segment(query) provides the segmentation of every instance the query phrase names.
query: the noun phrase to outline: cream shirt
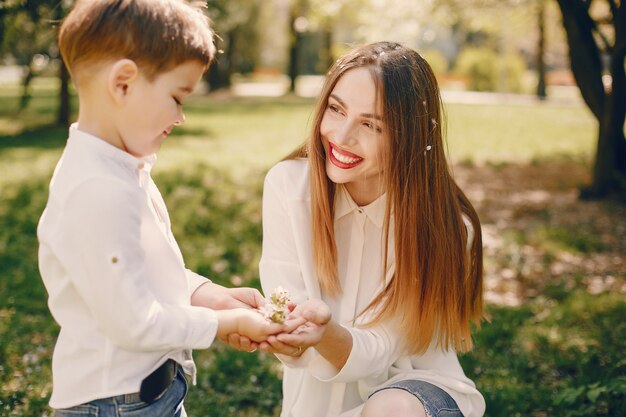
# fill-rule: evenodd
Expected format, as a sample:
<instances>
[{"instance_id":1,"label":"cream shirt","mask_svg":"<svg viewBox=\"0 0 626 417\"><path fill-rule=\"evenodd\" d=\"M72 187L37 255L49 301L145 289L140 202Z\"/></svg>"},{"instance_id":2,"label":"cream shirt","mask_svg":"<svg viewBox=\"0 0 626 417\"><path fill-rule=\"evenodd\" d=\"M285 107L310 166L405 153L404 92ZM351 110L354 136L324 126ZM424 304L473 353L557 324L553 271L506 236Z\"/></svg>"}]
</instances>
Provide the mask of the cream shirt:
<instances>
[{"instance_id":1,"label":"cream shirt","mask_svg":"<svg viewBox=\"0 0 626 417\"><path fill-rule=\"evenodd\" d=\"M301 159L281 162L269 171L265 180L263 199L263 249L260 264L261 283L266 294L272 292L279 284L289 291L296 303L313 298L322 298L331 308L333 318L352 334L353 347L344 367L339 371L312 348L307 349L299 359L277 354L284 365L282 417L359 416L363 404L371 392L378 387L403 379L419 379L433 384L443 389L453 397L465 417L481 417L485 409L485 402L474 383L466 377L454 352L431 348L421 355L405 356L400 351L401 335L389 324L364 329L357 325L368 320L368 314L353 322L354 317L363 310L383 287L381 276L383 246L382 233L386 200L385 194L366 207L357 207L343 186L336 187L335 232L338 254L338 270L343 293L336 301L322 295L313 267L308 163ZM389 266L385 276L388 281L393 274L395 259L392 249L389 255ZM390 248L393 248L393 223L390 227Z\"/></svg>"},{"instance_id":2,"label":"cream shirt","mask_svg":"<svg viewBox=\"0 0 626 417\"><path fill-rule=\"evenodd\" d=\"M49 296L48 305L60 329L52 360L53 388L50 404L53 408L65 408L100 398L139 391L141 380L170 357L182 365L187 373L196 375L190 349L210 347L218 328L215 311L190 305L191 293L208 280L186 269L178 246L171 232L169 216L161 196L149 173L156 157L138 159L98 138L85 133L72 126L65 149L51 180L48 201L38 227L40 271Z\"/></svg>"}]
</instances>

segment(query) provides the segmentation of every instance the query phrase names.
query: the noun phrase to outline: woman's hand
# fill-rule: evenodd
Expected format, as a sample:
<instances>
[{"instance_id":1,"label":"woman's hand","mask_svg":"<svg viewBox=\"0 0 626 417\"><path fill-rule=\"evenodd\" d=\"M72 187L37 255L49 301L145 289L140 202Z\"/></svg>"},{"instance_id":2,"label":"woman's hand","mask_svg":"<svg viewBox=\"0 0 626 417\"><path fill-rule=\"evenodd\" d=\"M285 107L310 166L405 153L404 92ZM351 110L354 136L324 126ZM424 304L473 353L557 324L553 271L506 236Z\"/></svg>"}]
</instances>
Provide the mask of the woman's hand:
<instances>
[{"instance_id":1,"label":"woman's hand","mask_svg":"<svg viewBox=\"0 0 626 417\"><path fill-rule=\"evenodd\" d=\"M291 316L299 317L307 321L291 332L284 332L276 335L270 336L266 342L262 342L259 346L262 351L281 354L295 357L299 357L304 351L310 347L315 346L321 341L324 336L327 324L331 318L331 313L329 308L322 300L316 299L311 299L295 307Z\"/></svg>"}]
</instances>

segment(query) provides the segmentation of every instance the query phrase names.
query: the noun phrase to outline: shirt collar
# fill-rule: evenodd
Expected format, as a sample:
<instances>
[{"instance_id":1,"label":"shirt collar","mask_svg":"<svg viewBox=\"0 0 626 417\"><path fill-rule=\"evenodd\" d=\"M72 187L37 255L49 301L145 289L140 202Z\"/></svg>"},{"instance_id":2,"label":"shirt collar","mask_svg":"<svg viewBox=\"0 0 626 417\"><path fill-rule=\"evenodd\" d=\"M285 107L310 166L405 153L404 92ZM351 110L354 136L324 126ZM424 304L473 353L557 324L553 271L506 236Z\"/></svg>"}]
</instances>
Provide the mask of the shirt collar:
<instances>
[{"instance_id":1,"label":"shirt collar","mask_svg":"<svg viewBox=\"0 0 626 417\"><path fill-rule=\"evenodd\" d=\"M386 201L387 197L386 193L383 194L367 206L359 207L354 201L343 185L337 184L336 188L335 209L335 220L354 212L363 212L378 228L382 228L384 221L386 206Z\"/></svg>"},{"instance_id":2,"label":"shirt collar","mask_svg":"<svg viewBox=\"0 0 626 417\"><path fill-rule=\"evenodd\" d=\"M82 148L88 148L96 152L107 156L118 161L129 168L150 172L156 160L156 154L154 154L139 158L132 155L125 151L114 146L102 139L78 129L77 123L73 123L69 129L69 137L68 141L71 146Z\"/></svg>"}]
</instances>

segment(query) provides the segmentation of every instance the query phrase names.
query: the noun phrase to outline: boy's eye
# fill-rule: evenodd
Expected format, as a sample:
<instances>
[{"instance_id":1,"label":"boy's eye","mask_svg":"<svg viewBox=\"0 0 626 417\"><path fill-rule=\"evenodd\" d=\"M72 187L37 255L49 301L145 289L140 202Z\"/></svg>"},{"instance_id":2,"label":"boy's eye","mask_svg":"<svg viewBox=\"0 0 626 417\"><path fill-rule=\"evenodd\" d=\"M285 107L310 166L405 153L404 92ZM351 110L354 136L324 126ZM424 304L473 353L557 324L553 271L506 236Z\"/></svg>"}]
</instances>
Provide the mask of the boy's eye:
<instances>
[{"instance_id":1,"label":"boy's eye","mask_svg":"<svg viewBox=\"0 0 626 417\"><path fill-rule=\"evenodd\" d=\"M181 100L177 99L179 98L173 97L172 97L175 102L178 106L181 106L182 104Z\"/></svg>"}]
</instances>

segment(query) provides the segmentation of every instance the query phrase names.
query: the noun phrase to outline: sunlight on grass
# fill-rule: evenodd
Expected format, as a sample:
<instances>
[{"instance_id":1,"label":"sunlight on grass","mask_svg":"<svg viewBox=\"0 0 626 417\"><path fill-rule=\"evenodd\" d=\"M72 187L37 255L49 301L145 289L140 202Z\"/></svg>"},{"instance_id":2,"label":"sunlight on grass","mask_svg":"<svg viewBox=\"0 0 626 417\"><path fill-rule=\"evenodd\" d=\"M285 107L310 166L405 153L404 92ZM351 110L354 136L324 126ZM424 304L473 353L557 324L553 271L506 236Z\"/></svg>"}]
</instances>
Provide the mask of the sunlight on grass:
<instances>
[{"instance_id":1,"label":"sunlight on grass","mask_svg":"<svg viewBox=\"0 0 626 417\"><path fill-rule=\"evenodd\" d=\"M448 148L453 161L496 162L529 162L535 159L546 159L565 156L587 160L592 156L595 149L597 130L596 123L591 114L584 108L551 106L545 103L539 103L535 106L509 105L479 105L457 104L447 106L448 122Z\"/></svg>"},{"instance_id":2,"label":"sunlight on grass","mask_svg":"<svg viewBox=\"0 0 626 417\"><path fill-rule=\"evenodd\" d=\"M159 167L165 169L191 164L204 163L229 171L236 175L247 173L251 170L267 169L303 141L307 135L313 102L306 99L277 99L234 100L226 102L215 102L203 97L197 97L189 101L186 111L187 120L179 135L175 133L159 154ZM188 135L184 133L188 130L195 132L203 132L198 135Z\"/></svg>"},{"instance_id":3,"label":"sunlight on grass","mask_svg":"<svg viewBox=\"0 0 626 417\"><path fill-rule=\"evenodd\" d=\"M623 409L626 387L623 342L625 331L623 293L601 289L591 295L586 286L590 279L617 282L623 278L618 269L620 243L606 233L606 219L623 219L623 209L585 205L586 215L574 218L583 210L575 202L568 207L549 205L557 194L569 193L588 168L595 146L596 124L585 109L539 103L533 106L449 104L447 108L449 119L449 151L458 173L478 210L484 227L485 272L496 275L500 284L515 283L512 287L497 290L514 292L525 286L535 291L520 305L509 307L488 304L490 321L475 335L476 350L460 357L467 375L475 381L487 400L487 417L534 416L610 416ZM186 123L175 129L162 148L153 175L168 205L174 231L188 267L226 286L250 285L259 288L258 263L261 251L261 200L264 172L307 138L315 100L290 96L275 98L218 98L214 96L192 96L185 105ZM51 388L50 357L58 329L46 307L46 294L37 269L36 225L47 198L47 184L67 138L66 128L49 127L55 118L56 95L54 81L40 80L34 86L35 96L26 111L16 114L18 88L0 88L0 271L0 376L0 417L38 417L51 415L47 403ZM271 355L234 352L217 341L210 349L194 353L199 370L198 386L191 389L185 405L191 416L277 417L280 404L280 363ZM611 277L587 276L577 263L589 254L597 265L606 265Z\"/></svg>"},{"instance_id":4,"label":"sunlight on grass","mask_svg":"<svg viewBox=\"0 0 626 417\"><path fill-rule=\"evenodd\" d=\"M176 128L161 150L156 169L162 171L201 163L227 170L233 175L242 176L259 169L267 169L305 140L308 135L315 101L311 99L292 97L278 98L214 99L210 96L192 96L185 107L187 121L182 127ZM595 123L586 109L539 103L535 106L447 104L446 108L448 117L448 150L452 162L500 164L510 162L526 162L553 157L567 157L579 160L590 160L595 146ZM34 85L35 96L28 109L19 115L15 113L18 89L0 95L0 160L8 177L0 181L20 180L32 170L32 175L48 175L61 152L62 140L57 149L51 148L42 153L42 149L25 147L33 136L21 138L20 131L54 121L56 96L51 90L50 81ZM9 138L23 147L4 146Z\"/></svg>"}]
</instances>

